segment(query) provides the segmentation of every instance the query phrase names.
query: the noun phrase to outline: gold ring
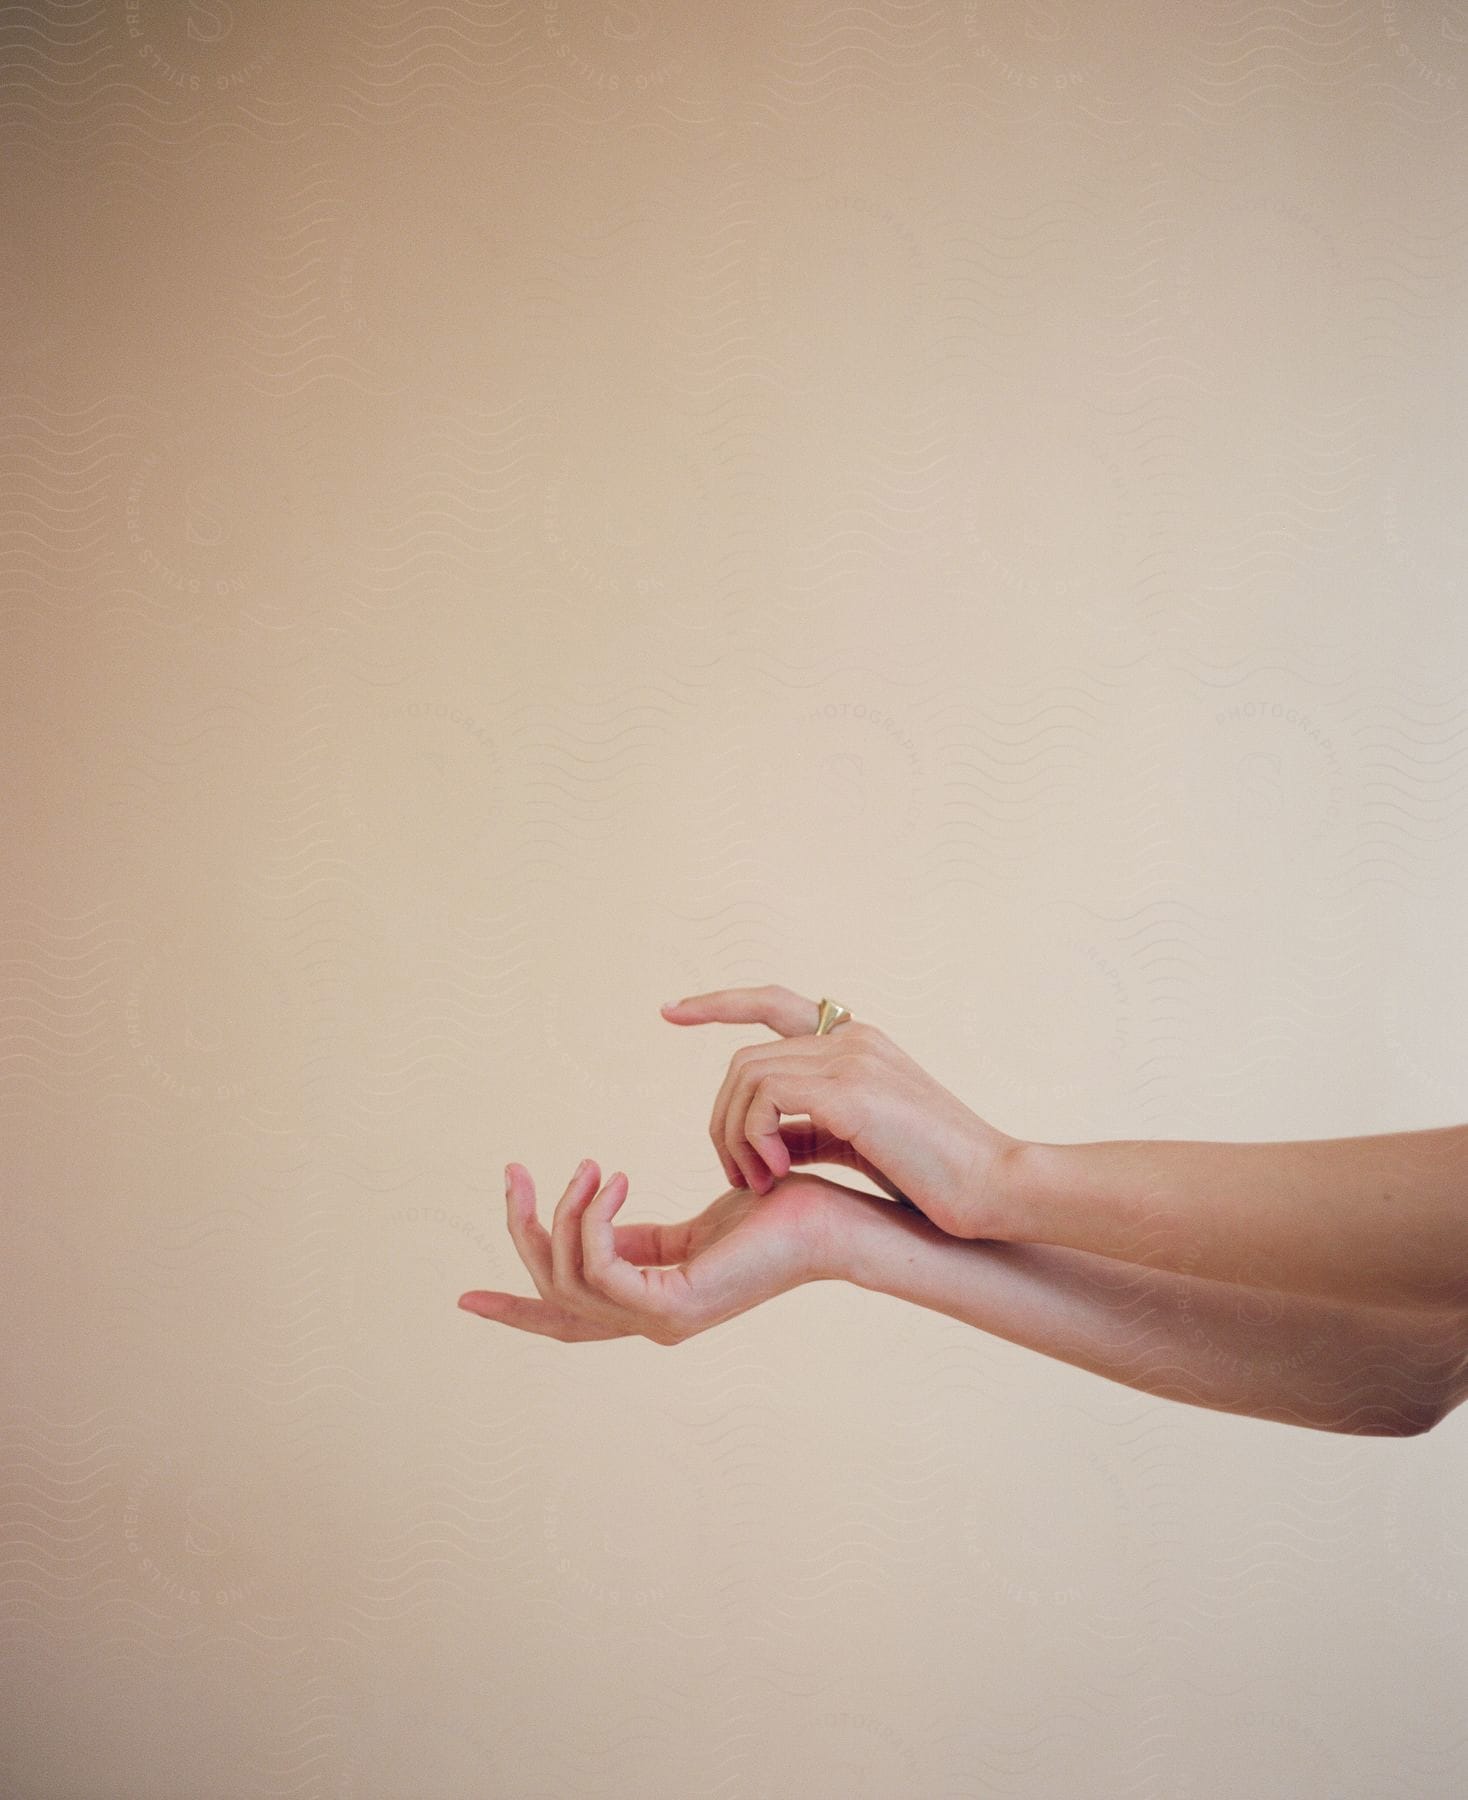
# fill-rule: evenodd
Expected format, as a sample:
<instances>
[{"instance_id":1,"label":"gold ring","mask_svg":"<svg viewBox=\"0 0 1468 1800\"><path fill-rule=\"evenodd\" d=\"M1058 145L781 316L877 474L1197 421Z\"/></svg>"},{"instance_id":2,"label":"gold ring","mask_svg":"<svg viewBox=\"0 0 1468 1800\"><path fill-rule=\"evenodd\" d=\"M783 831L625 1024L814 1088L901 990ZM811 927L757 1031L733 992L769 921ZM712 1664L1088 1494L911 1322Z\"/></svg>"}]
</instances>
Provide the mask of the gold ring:
<instances>
[{"instance_id":1,"label":"gold ring","mask_svg":"<svg viewBox=\"0 0 1468 1800\"><path fill-rule=\"evenodd\" d=\"M852 1017L850 1010L839 1003L827 997L822 997L819 1003L819 1019L816 1029L815 1035L825 1035L836 1026Z\"/></svg>"}]
</instances>

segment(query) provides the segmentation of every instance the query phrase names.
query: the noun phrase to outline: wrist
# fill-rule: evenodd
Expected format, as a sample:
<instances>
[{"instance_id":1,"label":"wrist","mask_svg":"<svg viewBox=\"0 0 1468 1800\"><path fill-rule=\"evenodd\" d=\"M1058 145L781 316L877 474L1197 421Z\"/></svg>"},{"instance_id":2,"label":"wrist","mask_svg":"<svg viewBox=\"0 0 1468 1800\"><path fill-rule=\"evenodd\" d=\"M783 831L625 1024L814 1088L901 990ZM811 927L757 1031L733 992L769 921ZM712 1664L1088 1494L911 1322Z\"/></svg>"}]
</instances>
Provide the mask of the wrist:
<instances>
[{"instance_id":1,"label":"wrist","mask_svg":"<svg viewBox=\"0 0 1468 1800\"><path fill-rule=\"evenodd\" d=\"M1014 1242L1044 1241L1043 1222L1047 1215L1047 1198L1057 1177L1051 1154L1058 1146L1027 1140L1016 1140L1005 1154L1005 1167L1001 1181L1002 1201L1000 1209L1005 1230L995 1235Z\"/></svg>"},{"instance_id":2,"label":"wrist","mask_svg":"<svg viewBox=\"0 0 1468 1800\"><path fill-rule=\"evenodd\" d=\"M855 1281L870 1259L869 1239L874 1228L880 1228L880 1213L900 1210L894 1205L860 1190L801 1169L775 1181L770 1193L794 1198L797 1190L803 1203L797 1214L802 1250L798 1280L802 1283L828 1280Z\"/></svg>"},{"instance_id":3,"label":"wrist","mask_svg":"<svg viewBox=\"0 0 1468 1800\"><path fill-rule=\"evenodd\" d=\"M1040 1210L1041 1183L1049 1176L1048 1166L1035 1153L1050 1147L996 1133L987 1127L978 1155L956 1185L952 1208L932 1213L936 1224L952 1236L973 1240L1021 1241L1029 1237Z\"/></svg>"},{"instance_id":4,"label":"wrist","mask_svg":"<svg viewBox=\"0 0 1468 1800\"><path fill-rule=\"evenodd\" d=\"M919 1210L860 1190L842 1188L841 1197L826 1217L817 1279L836 1279L876 1292L897 1292L901 1284L899 1272L909 1272L928 1245L957 1242Z\"/></svg>"},{"instance_id":5,"label":"wrist","mask_svg":"<svg viewBox=\"0 0 1468 1800\"><path fill-rule=\"evenodd\" d=\"M1131 1197L1129 1184L1119 1184L1110 1174L1103 1154L1111 1144L1101 1141L1070 1143L1025 1142L1013 1160L1011 1201L1016 1241L1068 1246L1101 1254L1130 1257L1122 1243L1135 1243L1157 1228L1155 1200Z\"/></svg>"}]
</instances>

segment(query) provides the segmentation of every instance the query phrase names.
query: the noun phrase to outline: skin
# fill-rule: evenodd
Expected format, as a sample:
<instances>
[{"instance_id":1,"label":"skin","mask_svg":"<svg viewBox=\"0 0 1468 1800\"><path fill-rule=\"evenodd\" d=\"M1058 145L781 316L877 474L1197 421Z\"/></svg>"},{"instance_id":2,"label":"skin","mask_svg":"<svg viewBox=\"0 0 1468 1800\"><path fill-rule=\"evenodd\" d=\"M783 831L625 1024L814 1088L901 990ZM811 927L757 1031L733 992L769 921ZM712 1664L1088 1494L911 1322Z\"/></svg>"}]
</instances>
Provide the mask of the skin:
<instances>
[{"instance_id":1,"label":"skin","mask_svg":"<svg viewBox=\"0 0 1468 1800\"><path fill-rule=\"evenodd\" d=\"M737 1049L714 1105L709 1131L732 1186L696 1218L670 1225L612 1223L627 1194L626 1177L585 1162L560 1197L549 1232L538 1220L531 1176L520 1164L507 1165L508 1228L541 1298L478 1290L459 1303L486 1318L571 1342L634 1335L671 1346L809 1280L839 1279L905 1299L1126 1385L1189 1404L1336 1432L1405 1437L1430 1429L1468 1393L1468 1126L1366 1138L1263 1144L1128 1141L1090 1145L1031 1144L997 1130L924 1072L876 1027L853 1019L816 1038L817 1002L770 986L695 996L662 1009L672 1023L765 1023L782 1041ZM875 1183L885 1199L796 1169L809 1162L841 1164Z\"/></svg>"},{"instance_id":2,"label":"skin","mask_svg":"<svg viewBox=\"0 0 1468 1800\"><path fill-rule=\"evenodd\" d=\"M1419 1131L1335 1139L1254 1143L1131 1140L1083 1144L1025 1144L1010 1162L1010 1209L1018 1215L1013 1235L1028 1241L1067 1245L1157 1267L1360 1302L1468 1313L1468 1125Z\"/></svg>"},{"instance_id":3,"label":"skin","mask_svg":"<svg viewBox=\"0 0 1468 1800\"><path fill-rule=\"evenodd\" d=\"M839 1279L915 1303L1131 1387L1177 1401L1321 1430L1402 1437L1427 1430L1468 1393L1468 1342L1456 1316L1340 1303L1146 1269L1067 1249L955 1238L906 1205L798 1169L774 1181L765 1195L730 1188L695 1218L672 1224L614 1224L629 1187L621 1171L602 1183L596 1162L589 1160L564 1188L548 1230L537 1217L534 1182L521 1164L506 1169L509 1232L541 1297L478 1289L462 1295L459 1305L487 1319L568 1342L636 1336L670 1347L809 1281ZM839 1160L839 1148L799 1123L783 1128L784 1150L793 1159Z\"/></svg>"},{"instance_id":4,"label":"skin","mask_svg":"<svg viewBox=\"0 0 1468 1800\"><path fill-rule=\"evenodd\" d=\"M736 1049L713 1109L709 1130L730 1182L763 1192L790 1168L776 1130L782 1113L804 1113L833 1138L847 1142L940 1229L954 1236L1061 1246L1188 1275L1368 1304L1468 1313L1468 1125L1360 1137L1265 1143L1135 1140L1074 1144L1027 1143L997 1129L925 1073L877 1027L854 1019L817 1038L818 1003L777 985L697 994L662 1009L672 1023L764 1024L781 1039Z\"/></svg>"},{"instance_id":5,"label":"skin","mask_svg":"<svg viewBox=\"0 0 1468 1800\"><path fill-rule=\"evenodd\" d=\"M548 1230L538 1217L534 1182L524 1166L513 1162L506 1169L507 1222L510 1234L541 1298L478 1289L461 1295L459 1306L487 1318L570 1342L638 1335L658 1344L672 1345L821 1275L815 1256L826 1240L815 1216L827 1208L836 1185L817 1177L798 1177L763 1198L744 1190L728 1190L695 1218L671 1224L613 1224L628 1191L627 1177L619 1170L603 1184L595 1160L584 1160L559 1198Z\"/></svg>"},{"instance_id":6,"label":"skin","mask_svg":"<svg viewBox=\"0 0 1468 1800\"><path fill-rule=\"evenodd\" d=\"M683 1026L715 1022L767 1025L780 1040L737 1048L713 1106L709 1132L729 1183L763 1192L791 1166L779 1129L781 1114L806 1114L833 1142L853 1149L859 1167L953 1235L1004 1237L1018 1221L1007 1218L1006 1162L1022 1142L990 1125L898 1048L879 1028L863 1020L850 1020L817 1038L818 1003L776 986L705 993L663 1007L664 1018Z\"/></svg>"}]
</instances>

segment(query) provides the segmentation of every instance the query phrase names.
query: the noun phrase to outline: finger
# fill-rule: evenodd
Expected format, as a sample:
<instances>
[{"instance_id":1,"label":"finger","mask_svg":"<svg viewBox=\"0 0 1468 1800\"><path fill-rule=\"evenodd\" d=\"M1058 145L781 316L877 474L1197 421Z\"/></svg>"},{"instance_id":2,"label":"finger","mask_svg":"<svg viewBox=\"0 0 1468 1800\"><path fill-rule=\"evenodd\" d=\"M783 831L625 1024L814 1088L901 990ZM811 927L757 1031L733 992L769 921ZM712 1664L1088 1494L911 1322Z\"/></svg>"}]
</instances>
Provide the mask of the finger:
<instances>
[{"instance_id":1,"label":"finger","mask_svg":"<svg viewBox=\"0 0 1468 1800\"><path fill-rule=\"evenodd\" d=\"M556 1303L500 1292L479 1290L460 1295L459 1308L484 1318L564 1341L590 1341L634 1334L630 1324L622 1331L609 1324L597 1324Z\"/></svg>"},{"instance_id":2,"label":"finger","mask_svg":"<svg viewBox=\"0 0 1468 1800\"><path fill-rule=\"evenodd\" d=\"M779 1130L792 1166L814 1163L829 1163L849 1167L855 1166L856 1152L852 1146L827 1128L809 1118L786 1118L781 1121Z\"/></svg>"},{"instance_id":3,"label":"finger","mask_svg":"<svg viewBox=\"0 0 1468 1800\"><path fill-rule=\"evenodd\" d=\"M710 1116L709 1134L727 1181L734 1187L746 1187L750 1185L749 1173L727 1146L725 1124L728 1108L748 1054L736 1052L725 1072L723 1080L715 1096Z\"/></svg>"},{"instance_id":4,"label":"finger","mask_svg":"<svg viewBox=\"0 0 1468 1800\"><path fill-rule=\"evenodd\" d=\"M618 1256L612 1217L627 1196L626 1176L615 1175L582 1214L582 1262L586 1280L598 1292L625 1309L634 1319L663 1332L678 1324L677 1295L687 1286L680 1269L639 1269Z\"/></svg>"},{"instance_id":5,"label":"finger","mask_svg":"<svg viewBox=\"0 0 1468 1800\"><path fill-rule=\"evenodd\" d=\"M742 1061L730 1092L721 1127L721 1138L729 1154L751 1173L751 1185L761 1193L791 1169L788 1154L778 1130L779 1116L766 1098L757 1130L750 1130L748 1115L756 1093L773 1081L779 1082L783 1111L794 1114L814 1113L811 1096L829 1091L821 1065L829 1057L829 1048L822 1039L809 1038L798 1052L795 1045L774 1047L772 1053Z\"/></svg>"},{"instance_id":6,"label":"finger","mask_svg":"<svg viewBox=\"0 0 1468 1800\"><path fill-rule=\"evenodd\" d=\"M551 1255L555 1296L564 1303L572 1303L582 1284L580 1215L600 1186L600 1170L594 1159L588 1158L583 1160L569 1182L556 1208L551 1229Z\"/></svg>"},{"instance_id":7,"label":"finger","mask_svg":"<svg viewBox=\"0 0 1468 1800\"><path fill-rule=\"evenodd\" d=\"M791 1164L789 1153L779 1129L782 1111L802 1114L809 1109L806 1101L796 1104L794 1100L795 1084L782 1075L770 1074L756 1084L751 1092L741 1126L746 1141L758 1152L773 1179L779 1179L790 1172Z\"/></svg>"},{"instance_id":8,"label":"finger","mask_svg":"<svg viewBox=\"0 0 1468 1800\"><path fill-rule=\"evenodd\" d=\"M506 1191L508 1227L513 1242L540 1295L549 1300L555 1291L550 1237L538 1218L534 1183L528 1171L516 1162L506 1165Z\"/></svg>"},{"instance_id":9,"label":"finger","mask_svg":"<svg viewBox=\"0 0 1468 1800\"><path fill-rule=\"evenodd\" d=\"M661 1007L664 1017L677 1024L695 1024L713 1022L764 1024L784 1038L815 1033L819 1018L819 1003L780 985L720 989L687 997Z\"/></svg>"},{"instance_id":10,"label":"finger","mask_svg":"<svg viewBox=\"0 0 1468 1800\"><path fill-rule=\"evenodd\" d=\"M691 1220L672 1224L640 1223L615 1225L614 1230L615 1247L619 1257L634 1265L669 1265L686 1261ZM583 1237L583 1269L584 1265L584 1241Z\"/></svg>"},{"instance_id":11,"label":"finger","mask_svg":"<svg viewBox=\"0 0 1468 1800\"><path fill-rule=\"evenodd\" d=\"M728 1123L731 1136L737 1133L744 1147L759 1157L769 1177L757 1190L763 1192L777 1180L788 1174L792 1165L780 1128L781 1114L808 1114L817 1119L832 1088L833 1077L825 1072L801 1065L767 1068L757 1080L737 1092Z\"/></svg>"},{"instance_id":12,"label":"finger","mask_svg":"<svg viewBox=\"0 0 1468 1800\"><path fill-rule=\"evenodd\" d=\"M741 1091L770 1067L788 1067L797 1060L823 1061L831 1052L827 1039L810 1036L785 1042L745 1047L735 1052L714 1101L710 1122L710 1133L728 1180L736 1187L752 1186L762 1192L769 1169L757 1155L744 1149L744 1134L732 1129L732 1114L737 1107L742 1117ZM779 1172L788 1173L788 1165Z\"/></svg>"},{"instance_id":13,"label":"finger","mask_svg":"<svg viewBox=\"0 0 1468 1800\"><path fill-rule=\"evenodd\" d=\"M899 1204L916 1209L916 1203L911 1200L847 1140L809 1119L785 1120L781 1122L780 1133L790 1153L792 1165L797 1166L812 1163L830 1163L858 1171L882 1189Z\"/></svg>"}]
</instances>

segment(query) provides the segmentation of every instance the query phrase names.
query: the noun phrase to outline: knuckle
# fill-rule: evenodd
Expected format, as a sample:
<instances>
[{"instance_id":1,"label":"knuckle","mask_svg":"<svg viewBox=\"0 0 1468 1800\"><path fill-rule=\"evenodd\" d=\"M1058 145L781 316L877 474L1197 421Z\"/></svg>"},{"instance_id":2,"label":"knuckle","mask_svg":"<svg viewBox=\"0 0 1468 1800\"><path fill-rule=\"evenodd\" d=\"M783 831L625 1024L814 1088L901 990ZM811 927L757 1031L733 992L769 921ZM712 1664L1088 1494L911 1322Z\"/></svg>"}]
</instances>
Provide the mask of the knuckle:
<instances>
[{"instance_id":1,"label":"knuckle","mask_svg":"<svg viewBox=\"0 0 1468 1800\"><path fill-rule=\"evenodd\" d=\"M827 1103L825 1115L836 1138L849 1143L861 1133L864 1112L859 1091L851 1082L842 1082L833 1089Z\"/></svg>"}]
</instances>

